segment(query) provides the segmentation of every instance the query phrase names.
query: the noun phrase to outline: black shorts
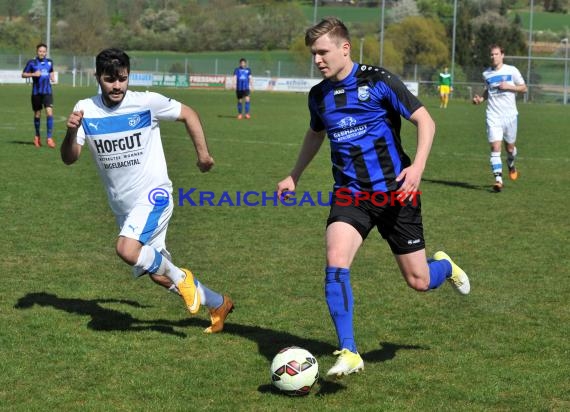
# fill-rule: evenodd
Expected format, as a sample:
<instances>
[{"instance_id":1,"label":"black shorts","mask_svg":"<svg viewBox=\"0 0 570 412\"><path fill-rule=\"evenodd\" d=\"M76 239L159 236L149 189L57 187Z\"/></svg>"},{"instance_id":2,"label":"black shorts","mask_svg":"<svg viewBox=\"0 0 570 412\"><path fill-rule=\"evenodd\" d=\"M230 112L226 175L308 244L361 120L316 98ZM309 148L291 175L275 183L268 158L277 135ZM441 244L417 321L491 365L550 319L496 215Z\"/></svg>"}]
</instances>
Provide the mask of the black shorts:
<instances>
[{"instance_id":1,"label":"black shorts","mask_svg":"<svg viewBox=\"0 0 570 412\"><path fill-rule=\"evenodd\" d=\"M237 99L241 99L250 95L250 90L248 89L246 90L236 90L236 93Z\"/></svg>"},{"instance_id":2,"label":"black shorts","mask_svg":"<svg viewBox=\"0 0 570 412\"><path fill-rule=\"evenodd\" d=\"M32 95L31 98L32 107L33 111L39 111L43 109L41 108L53 107L53 95L51 94L38 94L36 95Z\"/></svg>"},{"instance_id":3,"label":"black shorts","mask_svg":"<svg viewBox=\"0 0 570 412\"><path fill-rule=\"evenodd\" d=\"M421 210L420 194L416 194L413 200L400 201L388 201L384 206L370 200L359 200L357 203L353 197L351 202L347 201L347 197L339 198L333 194L330 212L327 221L327 226L335 222L344 222L349 224L357 230L364 240L372 229L374 225L385 240L386 239L391 249L394 254L408 254L425 248ZM392 199L390 192L386 193L387 199Z\"/></svg>"}]
</instances>

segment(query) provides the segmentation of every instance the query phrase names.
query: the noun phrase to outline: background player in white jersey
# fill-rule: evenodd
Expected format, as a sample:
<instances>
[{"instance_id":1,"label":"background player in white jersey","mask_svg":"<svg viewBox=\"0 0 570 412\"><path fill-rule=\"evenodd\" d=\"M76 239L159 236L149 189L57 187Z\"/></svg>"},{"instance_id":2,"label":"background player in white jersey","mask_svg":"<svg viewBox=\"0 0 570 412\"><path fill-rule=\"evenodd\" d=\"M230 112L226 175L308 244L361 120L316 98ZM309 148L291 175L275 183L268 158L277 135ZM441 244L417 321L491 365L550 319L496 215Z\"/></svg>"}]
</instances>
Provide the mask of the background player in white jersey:
<instances>
[{"instance_id":1,"label":"background player in white jersey","mask_svg":"<svg viewBox=\"0 0 570 412\"><path fill-rule=\"evenodd\" d=\"M518 179L518 172L515 166L515 161L517 154L517 149L515 145L517 134L517 123L518 113L516 103L516 93L525 93L528 89L519 70L515 67L503 63L504 57L504 51L501 46L494 44L489 47L490 53L491 66L482 73L485 84L485 89L482 95L475 95L472 102L477 105L482 103L487 99L488 101L486 115L487 135L491 150L490 160L492 172L495 178L494 191L499 192L503 189L501 151L501 145L504 140L510 179L514 180Z\"/></svg>"},{"instance_id":2,"label":"background player in white jersey","mask_svg":"<svg viewBox=\"0 0 570 412\"><path fill-rule=\"evenodd\" d=\"M233 309L233 303L230 298L212 291L196 280L191 271L174 265L166 248L165 241L168 224L173 210L172 185L169 179L160 135L159 120L182 121L196 149L199 170L206 173L213 167L214 161L209 152L200 120L197 114L192 108L157 93L147 92L135 92L128 90L130 59L124 51L117 49L105 49L96 57L96 78L102 92L94 97L78 101L67 121L67 132L61 148L61 156L65 164L72 164L79 159L83 145L87 143L107 192L109 203L116 217L120 230L116 245L116 252L125 262L132 266L135 277L147 274L157 283L181 295L189 311L193 314L197 313L201 305L209 307L212 324L204 332L214 333L222 330L227 316Z\"/></svg>"}]
</instances>

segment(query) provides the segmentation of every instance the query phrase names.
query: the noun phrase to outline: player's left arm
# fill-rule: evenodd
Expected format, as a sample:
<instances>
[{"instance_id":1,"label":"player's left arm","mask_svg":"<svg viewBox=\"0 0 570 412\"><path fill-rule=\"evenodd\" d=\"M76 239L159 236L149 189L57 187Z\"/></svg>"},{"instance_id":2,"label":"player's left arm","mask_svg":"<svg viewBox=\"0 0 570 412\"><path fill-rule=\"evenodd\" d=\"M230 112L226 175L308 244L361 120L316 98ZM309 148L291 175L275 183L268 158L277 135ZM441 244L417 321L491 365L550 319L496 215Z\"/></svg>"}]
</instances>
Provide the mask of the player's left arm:
<instances>
[{"instance_id":1,"label":"player's left arm","mask_svg":"<svg viewBox=\"0 0 570 412\"><path fill-rule=\"evenodd\" d=\"M214 160L210 154L207 144L201 121L197 113L193 109L186 105L182 104L181 107L181 112L177 120L184 123L188 134L193 142L198 158L197 165L201 172L207 172L214 166Z\"/></svg>"},{"instance_id":2,"label":"player's left arm","mask_svg":"<svg viewBox=\"0 0 570 412\"><path fill-rule=\"evenodd\" d=\"M498 87L500 90L504 90L509 91L516 93L524 93L527 91L527 87L525 83L519 84L512 84L505 82L501 82Z\"/></svg>"},{"instance_id":3,"label":"player's left arm","mask_svg":"<svg viewBox=\"0 0 570 412\"><path fill-rule=\"evenodd\" d=\"M513 79L512 83L503 82L499 85L499 89L504 90L511 91L515 93L526 93L527 89L527 86L525 82L523 77L520 72L517 68L513 67L513 76L512 74Z\"/></svg>"},{"instance_id":4,"label":"player's left arm","mask_svg":"<svg viewBox=\"0 0 570 412\"><path fill-rule=\"evenodd\" d=\"M435 133L435 123L426 108L422 106L419 108L410 116L409 121L413 123L417 128L417 148L415 157L411 165L403 170L396 179L397 182L404 181L399 190L402 191L401 200L408 198L411 200L418 194L422 176L430 153Z\"/></svg>"}]
</instances>

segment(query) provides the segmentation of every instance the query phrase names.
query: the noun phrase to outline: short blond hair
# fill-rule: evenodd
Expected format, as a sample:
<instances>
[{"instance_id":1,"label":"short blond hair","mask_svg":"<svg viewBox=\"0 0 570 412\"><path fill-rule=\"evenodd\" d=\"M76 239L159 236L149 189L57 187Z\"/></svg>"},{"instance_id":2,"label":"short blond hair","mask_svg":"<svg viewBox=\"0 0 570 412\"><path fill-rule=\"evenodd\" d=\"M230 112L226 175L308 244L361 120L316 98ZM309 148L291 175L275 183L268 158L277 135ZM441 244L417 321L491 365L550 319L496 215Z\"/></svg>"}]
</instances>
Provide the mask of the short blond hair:
<instances>
[{"instance_id":1,"label":"short blond hair","mask_svg":"<svg viewBox=\"0 0 570 412\"><path fill-rule=\"evenodd\" d=\"M320 22L306 30L305 37L305 42L306 46L310 46L315 43L316 40L325 35L327 35L338 42L344 40L348 41L350 44L350 36L347 28L342 21L335 17L326 17L320 21Z\"/></svg>"}]
</instances>

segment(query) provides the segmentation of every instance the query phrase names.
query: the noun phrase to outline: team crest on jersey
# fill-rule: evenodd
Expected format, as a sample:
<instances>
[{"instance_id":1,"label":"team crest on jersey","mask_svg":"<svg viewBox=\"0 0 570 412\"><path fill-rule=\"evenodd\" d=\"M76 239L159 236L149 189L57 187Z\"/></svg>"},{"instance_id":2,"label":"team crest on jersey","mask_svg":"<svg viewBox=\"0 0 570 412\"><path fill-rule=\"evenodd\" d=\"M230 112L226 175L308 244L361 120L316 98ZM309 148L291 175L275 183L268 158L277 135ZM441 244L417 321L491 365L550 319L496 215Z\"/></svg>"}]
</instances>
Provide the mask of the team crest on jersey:
<instances>
[{"instance_id":1,"label":"team crest on jersey","mask_svg":"<svg viewBox=\"0 0 570 412\"><path fill-rule=\"evenodd\" d=\"M128 123L130 127L134 127L138 125L140 123L141 119L139 115L137 114L138 115L134 115L128 118Z\"/></svg>"},{"instance_id":2,"label":"team crest on jersey","mask_svg":"<svg viewBox=\"0 0 570 412\"><path fill-rule=\"evenodd\" d=\"M360 101L364 101L368 100L370 96L369 87L370 86L361 86L359 87L358 88L358 98Z\"/></svg>"}]
</instances>

